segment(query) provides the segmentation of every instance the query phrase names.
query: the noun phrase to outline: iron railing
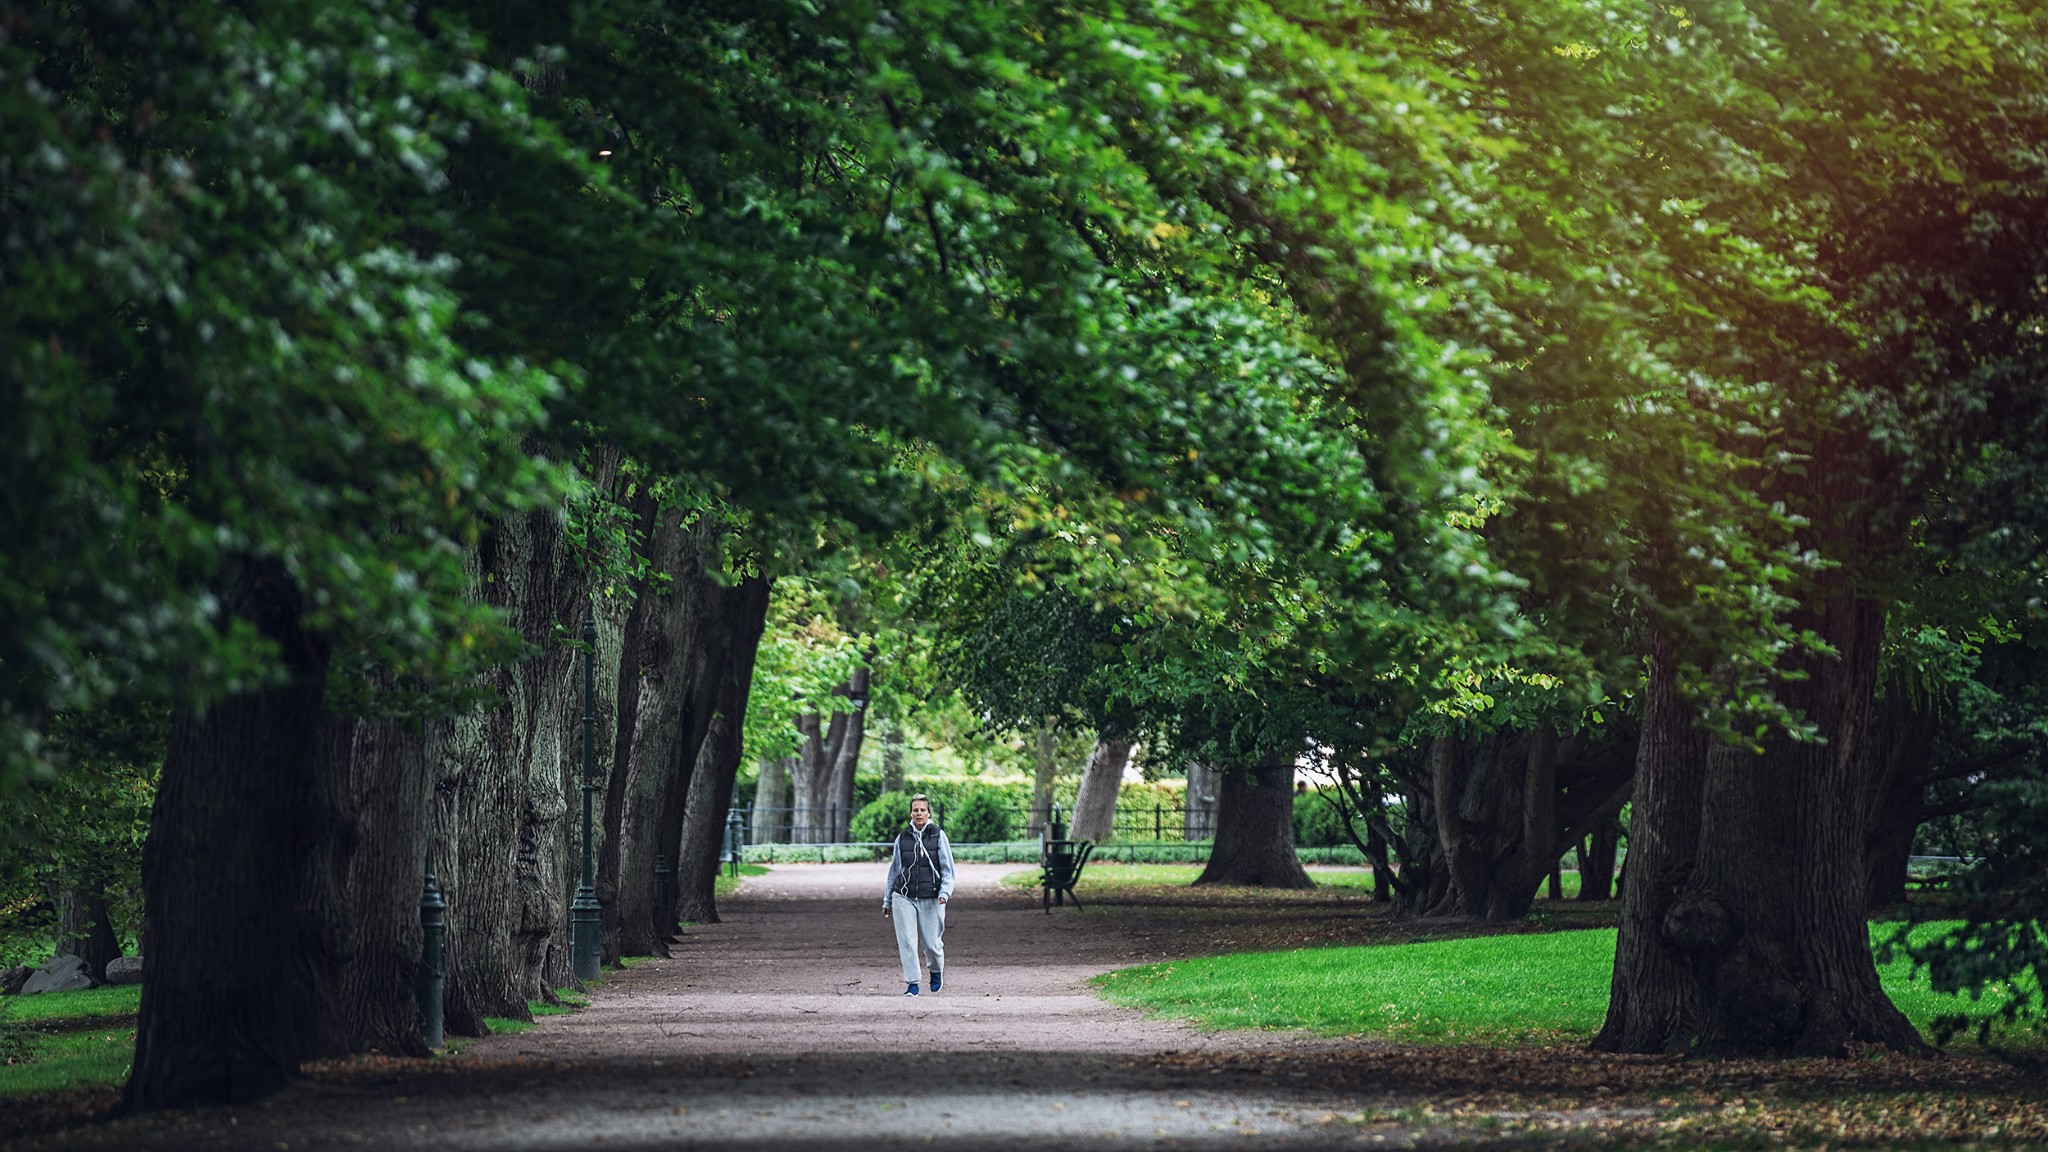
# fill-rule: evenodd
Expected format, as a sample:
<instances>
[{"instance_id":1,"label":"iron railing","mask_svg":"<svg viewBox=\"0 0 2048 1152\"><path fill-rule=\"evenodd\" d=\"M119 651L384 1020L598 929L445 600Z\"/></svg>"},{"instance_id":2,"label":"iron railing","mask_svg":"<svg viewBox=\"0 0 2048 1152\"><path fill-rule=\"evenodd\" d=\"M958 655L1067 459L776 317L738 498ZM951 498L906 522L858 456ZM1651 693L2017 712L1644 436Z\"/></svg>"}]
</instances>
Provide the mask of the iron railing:
<instances>
[{"instance_id":1,"label":"iron railing","mask_svg":"<svg viewBox=\"0 0 2048 1152\"><path fill-rule=\"evenodd\" d=\"M850 827L854 811L834 803L815 808L737 806L747 845L768 843L833 845L854 843ZM1214 808L1187 809L1180 805L1155 804L1145 808L1127 806L1118 808L1112 822L1112 839L1175 842L1208 840L1214 836ZM1008 835L996 840L1032 838L1048 819L1071 821L1071 806L1056 803L1050 809L1025 805L1005 807ZM934 817L943 829L948 827L946 805L934 804ZM958 834L949 830L950 837L963 843ZM988 842L986 836L971 842Z\"/></svg>"}]
</instances>

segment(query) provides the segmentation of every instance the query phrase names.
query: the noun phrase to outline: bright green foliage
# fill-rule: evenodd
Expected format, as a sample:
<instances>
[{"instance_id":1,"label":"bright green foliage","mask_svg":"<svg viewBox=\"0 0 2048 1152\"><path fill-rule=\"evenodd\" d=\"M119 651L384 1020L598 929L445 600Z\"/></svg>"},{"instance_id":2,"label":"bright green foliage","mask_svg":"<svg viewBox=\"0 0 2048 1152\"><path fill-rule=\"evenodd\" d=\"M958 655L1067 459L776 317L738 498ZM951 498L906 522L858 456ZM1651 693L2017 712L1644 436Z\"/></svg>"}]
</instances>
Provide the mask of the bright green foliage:
<instances>
[{"instance_id":1,"label":"bright green foliage","mask_svg":"<svg viewBox=\"0 0 2048 1152\"><path fill-rule=\"evenodd\" d=\"M445 166L456 143L528 156L541 147L510 78L475 67L466 35L422 37L399 5L221 7L108 4L46 5L10 15L0 57L0 251L0 397L9 413L0 530L11 541L0 577L0 666L7 668L0 714L6 776L39 757L36 717L49 708L90 709L115 691L197 701L268 680L266 646L247 623L221 619L209 582L230 556L275 556L308 596L311 626L336 633L363 655L402 677L432 677L463 666L496 636L490 619L465 601L461 556L483 519L549 493L550 473L519 449L561 381L516 354L487 352L463 341Z\"/></svg>"},{"instance_id":2,"label":"bright green foliage","mask_svg":"<svg viewBox=\"0 0 2048 1152\"><path fill-rule=\"evenodd\" d=\"M117 939L140 926L141 852L155 795L167 722L163 709L125 701L99 711L55 714L47 727L47 747L61 757L67 770L0 794L0 963L45 962L55 927L50 893L59 888L95 892L107 898Z\"/></svg>"},{"instance_id":3,"label":"bright green foliage","mask_svg":"<svg viewBox=\"0 0 2048 1152\"><path fill-rule=\"evenodd\" d=\"M2044 866L2041 849L2048 836L2048 777L2038 771L1984 786L1986 809L1980 823L1987 851L1954 882L1958 903L1942 906L1945 913L1963 913L1963 922L1918 927L1911 937L1900 936L1890 954L1905 956L1930 979L1936 991L1958 995L1954 1006L1932 1019L1933 1032L1942 1042L1973 1027L1979 1043L1988 1043L1994 1031L2032 1031L2037 1038L2048 1030L2048 1005L2043 1002L2043 977L2048 974L2048 923L2040 911L2048 905L2048 866Z\"/></svg>"},{"instance_id":4,"label":"bright green foliage","mask_svg":"<svg viewBox=\"0 0 2048 1152\"><path fill-rule=\"evenodd\" d=\"M950 839L961 844L1003 842L1009 839L1011 832L1011 811L1001 794L993 789L977 788L972 791L956 806L946 812L944 825Z\"/></svg>"},{"instance_id":5,"label":"bright green foliage","mask_svg":"<svg viewBox=\"0 0 2048 1152\"><path fill-rule=\"evenodd\" d=\"M848 711L848 698L833 694L863 662L859 641L839 625L830 597L813 581L787 576L773 588L767 628L758 653L746 716L743 755L748 761L794 755L801 739L795 720L806 712Z\"/></svg>"},{"instance_id":6,"label":"bright green foliage","mask_svg":"<svg viewBox=\"0 0 2048 1152\"><path fill-rule=\"evenodd\" d=\"M1314 790L1296 795L1293 815L1295 843L1301 847L1334 847L1351 843L1335 806Z\"/></svg>"},{"instance_id":7,"label":"bright green foliage","mask_svg":"<svg viewBox=\"0 0 2048 1152\"><path fill-rule=\"evenodd\" d=\"M908 793L885 791L861 808L853 817L850 824L850 836L853 841L870 843L891 842L910 822L910 801Z\"/></svg>"}]
</instances>

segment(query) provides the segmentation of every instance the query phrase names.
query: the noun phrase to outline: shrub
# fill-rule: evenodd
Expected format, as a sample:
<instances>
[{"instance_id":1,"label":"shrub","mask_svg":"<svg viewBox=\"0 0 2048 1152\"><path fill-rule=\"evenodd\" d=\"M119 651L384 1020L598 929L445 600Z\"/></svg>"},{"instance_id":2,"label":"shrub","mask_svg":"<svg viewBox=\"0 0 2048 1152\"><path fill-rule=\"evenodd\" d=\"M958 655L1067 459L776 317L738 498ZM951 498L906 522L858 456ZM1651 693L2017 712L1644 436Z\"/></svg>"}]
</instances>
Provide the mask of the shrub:
<instances>
[{"instance_id":1,"label":"shrub","mask_svg":"<svg viewBox=\"0 0 2048 1152\"><path fill-rule=\"evenodd\" d=\"M993 789L975 789L957 807L947 813L946 828L949 839L961 843L988 843L1008 840L1010 833L1010 812L1001 794Z\"/></svg>"},{"instance_id":2,"label":"shrub","mask_svg":"<svg viewBox=\"0 0 2048 1152\"><path fill-rule=\"evenodd\" d=\"M853 782L853 804L857 810L864 808L879 798L883 791L881 778L876 776L856 776Z\"/></svg>"},{"instance_id":3,"label":"shrub","mask_svg":"<svg viewBox=\"0 0 2048 1152\"><path fill-rule=\"evenodd\" d=\"M850 837L857 842L880 842L893 840L908 823L910 814L910 797L905 793L890 791L880 794L855 814L850 825Z\"/></svg>"},{"instance_id":4,"label":"shrub","mask_svg":"<svg viewBox=\"0 0 2048 1152\"><path fill-rule=\"evenodd\" d=\"M1351 845L1341 820L1328 800L1313 790L1295 796L1293 820L1296 845L1305 848L1326 848Z\"/></svg>"}]
</instances>

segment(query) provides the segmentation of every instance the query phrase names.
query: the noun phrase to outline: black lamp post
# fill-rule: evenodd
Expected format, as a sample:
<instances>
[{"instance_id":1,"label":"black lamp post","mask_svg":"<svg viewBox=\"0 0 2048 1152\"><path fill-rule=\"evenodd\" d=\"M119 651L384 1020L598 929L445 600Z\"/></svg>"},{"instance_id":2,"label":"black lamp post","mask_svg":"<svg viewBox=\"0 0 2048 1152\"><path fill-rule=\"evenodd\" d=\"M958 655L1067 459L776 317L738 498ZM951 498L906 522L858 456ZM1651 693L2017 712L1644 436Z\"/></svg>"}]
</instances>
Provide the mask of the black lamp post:
<instances>
[{"instance_id":1,"label":"black lamp post","mask_svg":"<svg viewBox=\"0 0 2048 1152\"><path fill-rule=\"evenodd\" d=\"M583 744L581 875L579 886L571 906L572 949L572 969L578 980L591 980L599 977L601 964L601 908L594 891L592 800L594 788L594 654L597 637L595 625L595 602L593 597L582 633L584 643Z\"/></svg>"},{"instance_id":2,"label":"black lamp post","mask_svg":"<svg viewBox=\"0 0 2048 1152\"><path fill-rule=\"evenodd\" d=\"M438 1049L444 1046L444 1010L446 903L433 868L433 846L430 834L420 909L423 934L422 955L416 974L416 996L421 1015L422 1037L429 1048Z\"/></svg>"}]
</instances>

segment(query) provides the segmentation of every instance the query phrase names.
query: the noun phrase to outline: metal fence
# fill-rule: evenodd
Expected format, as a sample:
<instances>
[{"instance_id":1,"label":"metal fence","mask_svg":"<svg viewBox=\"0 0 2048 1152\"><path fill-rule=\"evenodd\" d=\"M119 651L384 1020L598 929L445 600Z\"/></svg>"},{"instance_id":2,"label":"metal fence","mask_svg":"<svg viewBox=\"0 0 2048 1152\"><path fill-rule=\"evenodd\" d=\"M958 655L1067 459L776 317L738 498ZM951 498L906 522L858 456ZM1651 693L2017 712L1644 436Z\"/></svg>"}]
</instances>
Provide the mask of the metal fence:
<instances>
[{"instance_id":1,"label":"metal fence","mask_svg":"<svg viewBox=\"0 0 2048 1152\"><path fill-rule=\"evenodd\" d=\"M735 808L747 844L767 843L832 845L852 843L851 822L855 811L833 803L815 808L743 806ZM1112 838L1174 842L1207 840L1214 836L1214 808L1187 809L1180 805L1155 804L1148 807L1119 807L1112 821ZM1031 838L1048 819L1065 824L1071 821L1071 808L1056 803L1050 807L1014 806L1004 809L1008 817L1008 839ZM934 818L943 829L947 827L946 804L934 803Z\"/></svg>"}]
</instances>

